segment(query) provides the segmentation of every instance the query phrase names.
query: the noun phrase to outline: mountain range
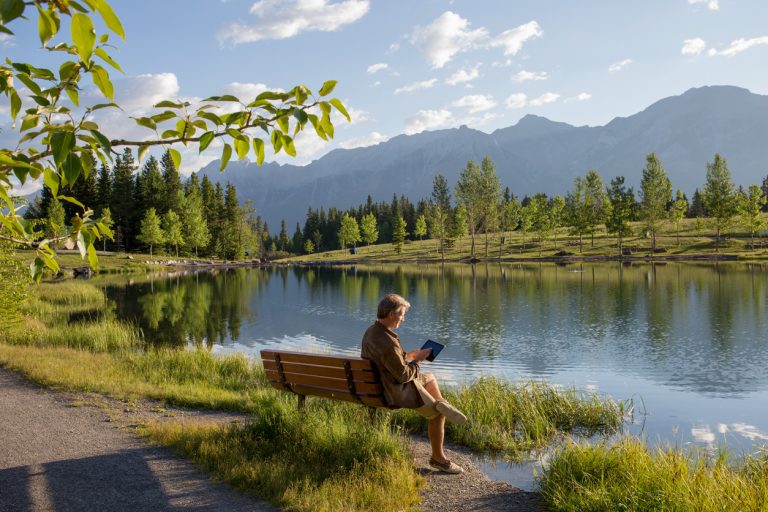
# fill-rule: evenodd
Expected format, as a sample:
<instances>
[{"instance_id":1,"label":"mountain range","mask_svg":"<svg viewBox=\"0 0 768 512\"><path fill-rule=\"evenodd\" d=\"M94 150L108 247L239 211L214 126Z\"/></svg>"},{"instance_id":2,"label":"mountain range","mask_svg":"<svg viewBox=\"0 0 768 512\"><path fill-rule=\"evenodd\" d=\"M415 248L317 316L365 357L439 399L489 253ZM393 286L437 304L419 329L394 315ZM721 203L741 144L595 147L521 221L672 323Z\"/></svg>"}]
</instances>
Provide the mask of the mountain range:
<instances>
[{"instance_id":1,"label":"mountain range","mask_svg":"<svg viewBox=\"0 0 768 512\"><path fill-rule=\"evenodd\" d=\"M246 160L231 163L224 173L219 173L217 160L199 172L215 182L232 182L237 188L240 201L252 200L257 212L274 230L284 218L290 229L297 222L303 223L308 208L333 207L344 209L364 203L369 195L376 201L391 201L393 194L408 196L413 202L430 196L434 175L443 173L452 187L469 159L480 162L485 155L493 160L502 185L519 197L536 193L565 194L572 185L574 178L590 169L598 170L607 184L615 176L624 175L629 185L638 188L647 153L657 152L675 188L690 195L705 182L706 164L718 153L726 157L736 185L760 184L768 172L768 96L755 94L745 89L731 86L705 86L658 101L639 113L624 118L618 117L603 126L575 126L532 115L525 116L515 125L486 133L466 127L423 132L413 135L400 135L374 146L352 149L336 149L305 166L266 164L260 167Z\"/></svg>"}]
</instances>

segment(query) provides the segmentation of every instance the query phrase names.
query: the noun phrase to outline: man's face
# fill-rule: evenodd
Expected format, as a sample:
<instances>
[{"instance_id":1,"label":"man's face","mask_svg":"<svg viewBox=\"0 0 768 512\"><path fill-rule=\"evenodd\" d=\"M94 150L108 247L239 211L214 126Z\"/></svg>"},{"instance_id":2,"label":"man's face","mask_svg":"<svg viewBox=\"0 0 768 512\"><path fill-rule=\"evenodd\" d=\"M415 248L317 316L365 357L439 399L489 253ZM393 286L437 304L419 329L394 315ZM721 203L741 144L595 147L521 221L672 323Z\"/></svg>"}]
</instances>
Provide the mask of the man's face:
<instances>
[{"instance_id":1,"label":"man's face","mask_svg":"<svg viewBox=\"0 0 768 512\"><path fill-rule=\"evenodd\" d=\"M399 327L402 322L404 321L406 312L404 308L399 309L394 311L390 313L390 317L393 323L393 327L395 328Z\"/></svg>"}]
</instances>

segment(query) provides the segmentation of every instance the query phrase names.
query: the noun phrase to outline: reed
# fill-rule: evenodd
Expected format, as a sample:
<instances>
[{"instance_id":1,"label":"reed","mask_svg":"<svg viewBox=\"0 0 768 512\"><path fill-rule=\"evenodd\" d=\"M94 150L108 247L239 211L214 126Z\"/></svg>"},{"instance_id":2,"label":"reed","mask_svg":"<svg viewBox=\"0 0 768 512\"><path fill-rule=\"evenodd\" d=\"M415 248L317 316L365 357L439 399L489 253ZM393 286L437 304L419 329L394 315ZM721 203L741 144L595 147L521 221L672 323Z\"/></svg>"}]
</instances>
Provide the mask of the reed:
<instances>
[{"instance_id":1,"label":"reed","mask_svg":"<svg viewBox=\"0 0 768 512\"><path fill-rule=\"evenodd\" d=\"M560 449L540 478L542 496L550 511L686 511L709 512L728 510L741 511L765 511L768 507L768 457L764 451L736 459L724 448L712 454L703 449L692 448L685 450L678 447L649 448L646 443L635 438L626 437L613 444L601 443L593 444L569 442Z\"/></svg>"}]
</instances>

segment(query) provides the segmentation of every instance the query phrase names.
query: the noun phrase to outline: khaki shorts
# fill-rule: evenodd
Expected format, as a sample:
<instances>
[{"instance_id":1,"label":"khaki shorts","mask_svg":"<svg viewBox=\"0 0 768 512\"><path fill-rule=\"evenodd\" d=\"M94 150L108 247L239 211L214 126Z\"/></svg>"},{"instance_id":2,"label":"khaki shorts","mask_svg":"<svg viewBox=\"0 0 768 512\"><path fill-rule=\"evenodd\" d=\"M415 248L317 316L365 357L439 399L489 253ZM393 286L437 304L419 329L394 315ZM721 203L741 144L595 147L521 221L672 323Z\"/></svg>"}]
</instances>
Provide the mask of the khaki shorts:
<instances>
[{"instance_id":1,"label":"khaki shorts","mask_svg":"<svg viewBox=\"0 0 768 512\"><path fill-rule=\"evenodd\" d=\"M421 372L418 377L414 382L419 392L424 403L424 405L418 408L414 409L420 415L428 419L432 419L440 414L437 410L435 406L437 402L424 387L431 382L436 380L435 376L429 372Z\"/></svg>"}]
</instances>

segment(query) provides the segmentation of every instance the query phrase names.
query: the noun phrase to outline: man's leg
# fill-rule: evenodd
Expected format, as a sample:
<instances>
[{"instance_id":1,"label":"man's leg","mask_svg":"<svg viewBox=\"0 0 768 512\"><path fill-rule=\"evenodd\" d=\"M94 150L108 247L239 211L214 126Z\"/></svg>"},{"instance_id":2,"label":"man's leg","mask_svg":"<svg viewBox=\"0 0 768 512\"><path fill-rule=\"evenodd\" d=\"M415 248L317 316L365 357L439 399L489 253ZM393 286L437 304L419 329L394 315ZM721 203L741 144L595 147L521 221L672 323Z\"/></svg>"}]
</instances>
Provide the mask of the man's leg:
<instances>
[{"instance_id":1,"label":"man's leg","mask_svg":"<svg viewBox=\"0 0 768 512\"><path fill-rule=\"evenodd\" d=\"M438 414L437 416L429 420L428 431L432 452L432 458L440 462L444 462L448 459L445 456L443 448L444 440L444 434L445 416ZM443 399L436 380L430 380L424 387L431 396L436 400L441 400Z\"/></svg>"}]
</instances>

